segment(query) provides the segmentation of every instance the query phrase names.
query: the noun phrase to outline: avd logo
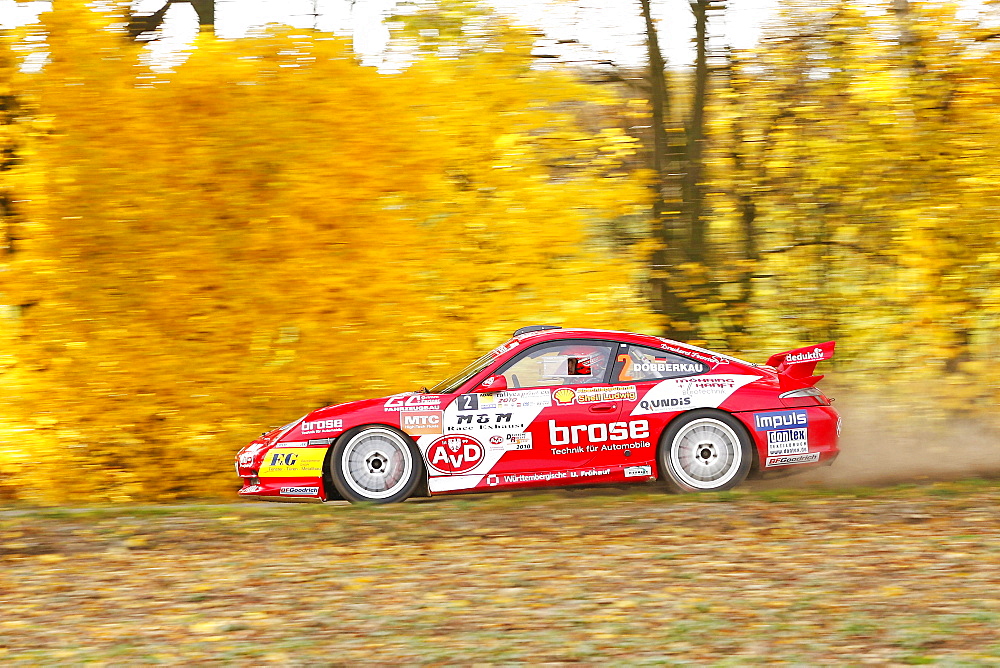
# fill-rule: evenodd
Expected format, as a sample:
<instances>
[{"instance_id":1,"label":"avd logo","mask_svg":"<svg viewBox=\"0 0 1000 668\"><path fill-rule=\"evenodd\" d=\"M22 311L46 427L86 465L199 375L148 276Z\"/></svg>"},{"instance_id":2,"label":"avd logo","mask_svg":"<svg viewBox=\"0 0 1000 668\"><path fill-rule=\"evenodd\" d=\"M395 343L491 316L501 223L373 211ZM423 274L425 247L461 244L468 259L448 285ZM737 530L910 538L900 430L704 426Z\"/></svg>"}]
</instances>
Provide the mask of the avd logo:
<instances>
[{"instance_id":1,"label":"avd logo","mask_svg":"<svg viewBox=\"0 0 1000 668\"><path fill-rule=\"evenodd\" d=\"M430 466L443 473L456 474L470 471L484 459L484 447L475 439L463 434L446 436L436 440L428 447L427 456Z\"/></svg>"}]
</instances>

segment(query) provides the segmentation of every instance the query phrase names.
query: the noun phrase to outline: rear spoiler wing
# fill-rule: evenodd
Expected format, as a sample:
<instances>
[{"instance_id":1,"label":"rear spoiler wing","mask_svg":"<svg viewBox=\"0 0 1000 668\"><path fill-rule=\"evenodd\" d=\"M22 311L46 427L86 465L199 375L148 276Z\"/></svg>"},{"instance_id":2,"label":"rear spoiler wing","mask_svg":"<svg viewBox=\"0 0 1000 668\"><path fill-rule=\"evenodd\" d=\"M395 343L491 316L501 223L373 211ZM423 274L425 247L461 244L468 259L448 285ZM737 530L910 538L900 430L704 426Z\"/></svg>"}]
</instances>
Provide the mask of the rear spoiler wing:
<instances>
[{"instance_id":1,"label":"rear spoiler wing","mask_svg":"<svg viewBox=\"0 0 1000 668\"><path fill-rule=\"evenodd\" d=\"M786 391L814 386L825 376L813 375L817 363L832 358L836 342L831 341L824 343L787 351L773 355L767 360L767 365L775 368L778 374L781 391Z\"/></svg>"}]
</instances>

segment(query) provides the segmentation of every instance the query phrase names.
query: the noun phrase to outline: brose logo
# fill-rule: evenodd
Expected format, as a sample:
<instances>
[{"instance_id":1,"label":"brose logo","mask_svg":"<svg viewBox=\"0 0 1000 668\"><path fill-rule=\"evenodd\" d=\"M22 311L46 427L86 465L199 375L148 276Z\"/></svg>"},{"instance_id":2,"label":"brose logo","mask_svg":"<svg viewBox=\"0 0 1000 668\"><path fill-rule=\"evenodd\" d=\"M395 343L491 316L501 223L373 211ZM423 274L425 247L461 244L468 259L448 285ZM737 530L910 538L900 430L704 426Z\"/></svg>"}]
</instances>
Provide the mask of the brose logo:
<instances>
[{"instance_id":1,"label":"brose logo","mask_svg":"<svg viewBox=\"0 0 1000 668\"><path fill-rule=\"evenodd\" d=\"M408 434L413 435L427 435L442 434L442 429L443 415L442 411L413 411L411 412L401 412L400 417L401 429Z\"/></svg>"},{"instance_id":2,"label":"brose logo","mask_svg":"<svg viewBox=\"0 0 1000 668\"><path fill-rule=\"evenodd\" d=\"M591 443L599 443L609 441L619 441L649 438L649 425L647 420L639 420L628 422L616 422L608 424L598 423L587 425L573 425L565 427L557 426L555 420L548 420L550 444L555 445L575 444L579 443L582 435L585 440Z\"/></svg>"},{"instance_id":3,"label":"brose logo","mask_svg":"<svg viewBox=\"0 0 1000 668\"><path fill-rule=\"evenodd\" d=\"M343 419L325 419L327 420L306 421L301 424L301 431L303 434L324 431L335 430L339 430L343 428Z\"/></svg>"},{"instance_id":4,"label":"brose logo","mask_svg":"<svg viewBox=\"0 0 1000 668\"><path fill-rule=\"evenodd\" d=\"M427 458L431 467L441 472L451 474L464 473L474 468L484 459L484 447L475 439L463 434L446 436L436 440L428 447Z\"/></svg>"}]
</instances>

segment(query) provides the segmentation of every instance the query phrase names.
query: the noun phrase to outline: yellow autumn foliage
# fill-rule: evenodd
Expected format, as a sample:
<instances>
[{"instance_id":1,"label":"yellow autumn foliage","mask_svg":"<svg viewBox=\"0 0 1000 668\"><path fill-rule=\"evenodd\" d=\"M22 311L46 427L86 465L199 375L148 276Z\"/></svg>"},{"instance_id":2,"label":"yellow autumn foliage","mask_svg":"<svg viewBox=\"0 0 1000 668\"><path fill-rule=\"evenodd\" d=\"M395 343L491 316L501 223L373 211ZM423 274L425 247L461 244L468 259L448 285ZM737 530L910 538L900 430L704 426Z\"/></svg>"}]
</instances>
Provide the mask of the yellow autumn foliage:
<instances>
[{"instance_id":1,"label":"yellow autumn foliage","mask_svg":"<svg viewBox=\"0 0 1000 668\"><path fill-rule=\"evenodd\" d=\"M35 132L19 166L21 239L4 260L0 302L13 307L4 322L5 359L0 390L0 481L9 497L36 502L153 500L230 494L235 487L232 453L259 432L327 404L412 389L446 376L523 324L548 323L655 331L656 323L636 295L643 248L624 249L602 234L609 222L642 210L648 196L640 181L615 167L634 150L632 140L609 129L584 129L577 119L581 105L600 104L600 95L560 74L533 71L523 56L528 39L513 29L498 37L503 46L448 60L427 54L403 72L386 75L359 64L343 40L319 33L277 29L262 37L227 42L201 34L186 61L169 73L153 70L113 26L115 17L96 13L81 2L62 2L42 17L49 62L23 82L19 96L33 107L19 122Z\"/></svg>"}]
</instances>

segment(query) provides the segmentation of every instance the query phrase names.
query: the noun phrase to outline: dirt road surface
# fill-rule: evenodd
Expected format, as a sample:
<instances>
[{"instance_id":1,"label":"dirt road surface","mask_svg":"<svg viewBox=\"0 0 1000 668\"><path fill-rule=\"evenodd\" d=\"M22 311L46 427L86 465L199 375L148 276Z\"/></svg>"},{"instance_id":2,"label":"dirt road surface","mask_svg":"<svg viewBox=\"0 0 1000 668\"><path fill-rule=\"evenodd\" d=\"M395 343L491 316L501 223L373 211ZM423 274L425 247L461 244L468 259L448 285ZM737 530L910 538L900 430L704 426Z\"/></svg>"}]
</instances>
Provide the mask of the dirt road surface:
<instances>
[{"instance_id":1,"label":"dirt road surface","mask_svg":"<svg viewBox=\"0 0 1000 668\"><path fill-rule=\"evenodd\" d=\"M804 665L945 663L975 665L1000 664L1000 482L983 480L851 491L769 490L680 497L649 488L435 498L386 507L247 504L242 505L20 512L0 514L0 660L6 665L152 664L337 665L580 663L739 665L785 661Z\"/></svg>"}]
</instances>

